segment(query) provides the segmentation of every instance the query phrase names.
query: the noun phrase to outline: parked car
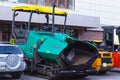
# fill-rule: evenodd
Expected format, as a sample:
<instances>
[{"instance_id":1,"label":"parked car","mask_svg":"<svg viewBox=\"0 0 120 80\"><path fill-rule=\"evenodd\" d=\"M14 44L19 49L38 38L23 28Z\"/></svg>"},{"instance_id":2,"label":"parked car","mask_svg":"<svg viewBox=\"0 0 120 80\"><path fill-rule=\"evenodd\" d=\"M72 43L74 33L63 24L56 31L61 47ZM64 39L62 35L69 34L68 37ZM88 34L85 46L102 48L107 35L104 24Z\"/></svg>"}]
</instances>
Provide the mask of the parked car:
<instances>
[{"instance_id":1,"label":"parked car","mask_svg":"<svg viewBox=\"0 0 120 80\"><path fill-rule=\"evenodd\" d=\"M5 44L0 44L0 74L9 74L13 77L11 78L16 78L16 79L21 77L22 72L24 71L26 67L26 63L25 63L23 58L24 56L23 52L22 51L17 45Z\"/></svg>"}]
</instances>

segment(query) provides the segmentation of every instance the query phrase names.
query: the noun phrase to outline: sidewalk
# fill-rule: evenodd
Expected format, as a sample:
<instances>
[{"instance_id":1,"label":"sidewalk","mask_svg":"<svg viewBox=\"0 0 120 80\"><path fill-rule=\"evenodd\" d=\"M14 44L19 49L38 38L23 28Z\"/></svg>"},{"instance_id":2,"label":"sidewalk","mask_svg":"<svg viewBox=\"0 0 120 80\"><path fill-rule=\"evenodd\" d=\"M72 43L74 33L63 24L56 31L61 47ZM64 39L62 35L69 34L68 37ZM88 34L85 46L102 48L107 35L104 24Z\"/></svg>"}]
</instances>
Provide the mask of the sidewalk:
<instances>
[{"instance_id":1,"label":"sidewalk","mask_svg":"<svg viewBox=\"0 0 120 80\"><path fill-rule=\"evenodd\" d=\"M120 68L114 68L109 71L113 72L120 72Z\"/></svg>"}]
</instances>

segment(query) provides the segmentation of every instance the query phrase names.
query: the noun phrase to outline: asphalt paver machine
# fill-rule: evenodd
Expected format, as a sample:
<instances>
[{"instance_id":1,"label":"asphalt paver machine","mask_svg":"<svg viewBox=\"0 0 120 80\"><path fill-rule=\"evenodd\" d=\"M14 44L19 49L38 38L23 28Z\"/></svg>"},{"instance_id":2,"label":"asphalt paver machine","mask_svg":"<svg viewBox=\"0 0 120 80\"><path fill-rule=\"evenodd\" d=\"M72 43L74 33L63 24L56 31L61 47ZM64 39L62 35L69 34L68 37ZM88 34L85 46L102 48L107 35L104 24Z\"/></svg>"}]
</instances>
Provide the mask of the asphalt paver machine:
<instances>
[{"instance_id":1,"label":"asphalt paver machine","mask_svg":"<svg viewBox=\"0 0 120 80\"><path fill-rule=\"evenodd\" d=\"M12 41L20 47L24 53L24 54L26 58L25 60L27 64L27 69L31 72L37 72L44 75L55 77L71 77L73 76L84 77L91 73L96 71L96 69L93 69L91 66L96 59L98 55L98 51L96 47L92 44L88 43L86 43L77 39L71 37L65 34L64 32L66 24L67 16L68 12L55 8L55 4L53 7L54 8L42 6L17 6L12 8L13 12L12 31ZM44 16L46 20L45 27L43 25L42 27L39 31L33 30L31 30L32 17L37 15L42 16ZM55 32L55 26L54 28L56 16L65 18L64 19L63 26L60 31ZM24 14L27 13L27 17L29 15L28 21L23 23L18 23L17 18L17 16L21 16L21 18L23 17L22 14ZM21 25L19 26L17 26L17 24ZM50 21L50 20L52 20L51 24ZM52 19L49 18L52 17Z\"/></svg>"}]
</instances>

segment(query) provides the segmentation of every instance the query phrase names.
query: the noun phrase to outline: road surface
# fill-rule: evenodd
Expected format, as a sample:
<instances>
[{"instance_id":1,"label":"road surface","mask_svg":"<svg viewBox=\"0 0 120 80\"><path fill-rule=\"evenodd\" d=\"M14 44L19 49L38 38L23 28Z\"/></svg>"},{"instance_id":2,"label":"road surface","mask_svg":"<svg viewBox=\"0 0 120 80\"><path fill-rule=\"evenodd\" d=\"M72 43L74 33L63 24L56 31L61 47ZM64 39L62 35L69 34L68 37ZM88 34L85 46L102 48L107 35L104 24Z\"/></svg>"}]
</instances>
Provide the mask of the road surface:
<instances>
[{"instance_id":1,"label":"road surface","mask_svg":"<svg viewBox=\"0 0 120 80\"><path fill-rule=\"evenodd\" d=\"M92 75L88 76L84 79L64 79L65 80L120 80L120 72L110 72L112 71L108 72L104 75ZM34 76L26 74L23 74L20 79L13 79L9 77L5 76L0 76L0 80L49 80L49 79L42 77L39 75L34 75ZM63 79L62 79L62 80L63 80Z\"/></svg>"}]
</instances>

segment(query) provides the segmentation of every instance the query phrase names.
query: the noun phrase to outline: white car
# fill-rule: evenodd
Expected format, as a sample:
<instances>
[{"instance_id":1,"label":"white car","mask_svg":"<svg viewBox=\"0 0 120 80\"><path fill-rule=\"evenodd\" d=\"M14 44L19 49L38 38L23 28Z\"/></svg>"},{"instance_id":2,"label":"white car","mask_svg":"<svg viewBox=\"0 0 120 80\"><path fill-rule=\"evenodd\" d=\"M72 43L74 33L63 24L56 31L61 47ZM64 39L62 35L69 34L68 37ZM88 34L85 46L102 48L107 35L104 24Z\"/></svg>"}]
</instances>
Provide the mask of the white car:
<instances>
[{"instance_id":1,"label":"white car","mask_svg":"<svg viewBox=\"0 0 120 80\"><path fill-rule=\"evenodd\" d=\"M17 45L5 44L0 44L0 74L10 74L13 78L17 78L16 79L21 77L22 72L24 71L26 67L26 63L24 61L24 55L22 51Z\"/></svg>"}]
</instances>

